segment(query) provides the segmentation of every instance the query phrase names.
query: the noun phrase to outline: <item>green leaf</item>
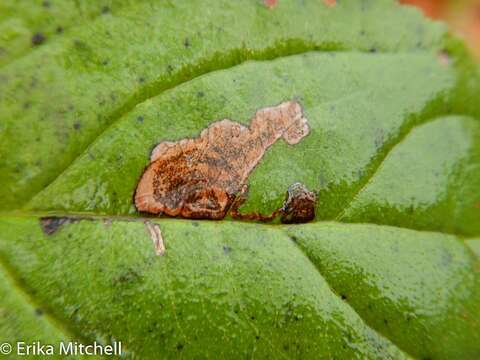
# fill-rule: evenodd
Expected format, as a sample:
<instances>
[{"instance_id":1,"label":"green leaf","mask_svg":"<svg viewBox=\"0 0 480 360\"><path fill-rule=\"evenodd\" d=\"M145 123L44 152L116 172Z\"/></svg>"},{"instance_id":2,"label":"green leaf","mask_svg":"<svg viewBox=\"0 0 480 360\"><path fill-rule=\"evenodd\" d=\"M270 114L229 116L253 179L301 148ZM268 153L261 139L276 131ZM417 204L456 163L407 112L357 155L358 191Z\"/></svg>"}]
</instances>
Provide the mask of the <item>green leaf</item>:
<instances>
[{"instance_id":1,"label":"green leaf","mask_svg":"<svg viewBox=\"0 0 480 360\"><path fill-rule=\"evenodd\" d=\"M72 16L79 2L65 2L66 9L58 19L66 22L64 34L49 33L47 41L31 50L13 40L5 42L9 56L0 70L0 278L0 341L41 341L45 343L74 340L84 343L121 341L128 358L386 358L477 359L480 355L480 265L478 246L480 225L480 73L460 44L450 38L442 25L424 20L417 12L386 0L339 2L332 8L319 1L281 1L271 9L259 1L155 1L85 4L85 17ZM301 103L311 133L295 146L279 141L268 150L249 178L249 197L240 211L270 213L282 205L288 186L299 181L317 194L316 217L312 223L292 226L241 222L228 218L219 222L145 218L137 212L131 200L152 148L161 141L195 137L212 122L226 118L247 124L256 110L292 99ZM1 19L8 24L24 22L29 30L51 24L51 17L36 8L29 13L8 1ZM149 231L154 227L162 233L166 251L157 256ZM96 18L106 4L112 11ZM52 0L51 11L60 11Z\"/></svg>"}]
</instances>

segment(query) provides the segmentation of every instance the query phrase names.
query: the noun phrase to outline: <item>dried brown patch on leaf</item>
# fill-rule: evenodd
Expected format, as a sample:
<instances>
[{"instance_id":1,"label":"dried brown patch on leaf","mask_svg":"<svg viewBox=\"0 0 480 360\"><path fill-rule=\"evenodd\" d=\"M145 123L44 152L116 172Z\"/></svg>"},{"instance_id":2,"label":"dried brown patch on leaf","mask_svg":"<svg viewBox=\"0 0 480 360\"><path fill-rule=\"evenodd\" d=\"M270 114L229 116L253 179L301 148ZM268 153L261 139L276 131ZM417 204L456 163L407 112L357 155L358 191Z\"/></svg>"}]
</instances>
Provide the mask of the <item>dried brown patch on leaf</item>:
<instances>
[{"instance_id":1,"label":"dried brown patch on leaf","mask_svg":"<svg viewBox=\"0 0 480 360\"><path fill-rule=\"evenodd\" d=\"M153 223L147 221L145 224L150 235L152 242L153 242L156 255L161 256L165 254L166 249L162 234L159 225L155 224L151 224Z\"/></svg>"},{"instance_id":2,"label":"dried brown patch on leaf","mask_svg":"<svg viewBox=\"0 0 480 360\"><path fill-rule=\"evenodd\" d=\"M256 112L248 127L227 119L215 122L201 132L199 138L185 139L176 142L166 141L156 146L151 155L151 162L142 175L135 193L135 205L139 211L157 214L195 218L222 219L232 204L236 196L244 190L248 176L261 159L268 148L281 138L291 145L296 144L309 133L309 126L299 103L292 101L286 101L277 106L264 108Z\"/></svg>"}]
</instances>

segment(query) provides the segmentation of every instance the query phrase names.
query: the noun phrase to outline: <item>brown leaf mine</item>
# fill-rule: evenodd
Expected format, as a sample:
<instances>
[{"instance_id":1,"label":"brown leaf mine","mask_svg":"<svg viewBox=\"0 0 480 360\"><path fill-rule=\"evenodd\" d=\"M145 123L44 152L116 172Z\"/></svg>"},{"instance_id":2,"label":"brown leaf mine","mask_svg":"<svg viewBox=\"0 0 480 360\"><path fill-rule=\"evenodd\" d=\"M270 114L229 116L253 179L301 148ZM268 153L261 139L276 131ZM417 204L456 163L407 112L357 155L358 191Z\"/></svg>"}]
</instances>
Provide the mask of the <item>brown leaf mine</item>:
<instances>
[{"instance_id":1,"label":"brown leaf mine","mask_svg":"<svg viewBox=\"0 0 480 360\"><path fill-rule=\"evenodd\" d=\"M150 162L140 180L135 193L135 204L138 210L144 212L189 218L223 219L238 193L244 192L248 176L264 155L265 151L281 137L290 145L296 144L309 133L309 126L299 103L292 101L286 101L277 106L264 108L256 112L248 127L227 119L215 122L202 131L199 137L191 139L184 139L175 142L165 141L159 144L153 149Z\"/></svg>"}]
</instances>

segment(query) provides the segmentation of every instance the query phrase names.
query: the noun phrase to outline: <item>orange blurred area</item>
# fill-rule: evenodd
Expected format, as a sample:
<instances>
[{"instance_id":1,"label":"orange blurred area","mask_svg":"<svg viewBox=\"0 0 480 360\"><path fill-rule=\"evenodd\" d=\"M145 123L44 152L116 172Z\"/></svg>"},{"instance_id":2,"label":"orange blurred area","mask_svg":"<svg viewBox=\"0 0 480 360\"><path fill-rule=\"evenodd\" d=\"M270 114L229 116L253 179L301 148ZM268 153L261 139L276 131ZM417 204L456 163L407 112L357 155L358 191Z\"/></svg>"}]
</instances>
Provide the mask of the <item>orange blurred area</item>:
<instances>
[{"instance_id":1,"label":"orange blurred area","mask_svg":"<svg viewBox=\"0 0 480 360\"><path fill-rule=\"evenodd\" d=\"M412 5L421 8L425 15L434 19L439 19L448 23L456 35L464 39L477 59L480 60L480 0L399 0L403 4Z\"/></svg>"}]
</instances>

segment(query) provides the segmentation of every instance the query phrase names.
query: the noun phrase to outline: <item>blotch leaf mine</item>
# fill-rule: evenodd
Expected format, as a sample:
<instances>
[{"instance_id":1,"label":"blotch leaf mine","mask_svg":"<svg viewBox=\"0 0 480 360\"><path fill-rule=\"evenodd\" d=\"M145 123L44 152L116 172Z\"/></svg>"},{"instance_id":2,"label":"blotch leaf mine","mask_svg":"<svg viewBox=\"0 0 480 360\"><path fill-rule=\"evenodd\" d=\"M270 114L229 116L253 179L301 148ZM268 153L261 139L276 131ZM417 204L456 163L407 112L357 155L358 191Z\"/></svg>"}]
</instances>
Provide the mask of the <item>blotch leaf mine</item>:
<instances>
[{"instance_id":1,"label":"blotch leaf mine","mask_svg":"<svg viewBox=\"0 0 480 360\"><path fill-rule=\"evenodd\" d=\"M135 191L135 205L137 210L154 214L178 215L188 218L223 219L238 194L246 190L248 176L263 157L264 153L281 137L290 145L296 144L310 132L307 120L303 115L300 104L294 101L286 101L277 106L265 108L257 111L247 127L227 119L212 123L196 138L177 141L163 141L154 148L150 157L151 162L145 170Z\"/></svg>"}]
</instances>

